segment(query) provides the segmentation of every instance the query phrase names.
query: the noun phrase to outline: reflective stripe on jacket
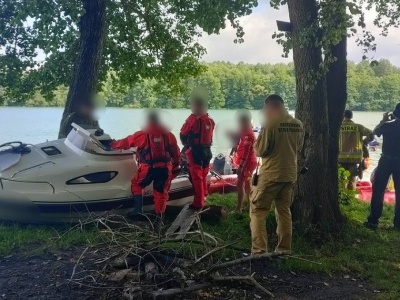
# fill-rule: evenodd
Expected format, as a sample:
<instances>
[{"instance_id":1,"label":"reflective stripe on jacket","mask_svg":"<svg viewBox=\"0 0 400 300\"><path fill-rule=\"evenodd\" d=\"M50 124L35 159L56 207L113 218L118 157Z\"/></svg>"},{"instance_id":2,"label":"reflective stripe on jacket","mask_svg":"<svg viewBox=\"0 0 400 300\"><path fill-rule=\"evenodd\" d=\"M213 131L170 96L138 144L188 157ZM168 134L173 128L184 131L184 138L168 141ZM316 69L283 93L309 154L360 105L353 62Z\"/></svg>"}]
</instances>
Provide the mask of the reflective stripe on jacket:
<instances>
[{"instance_id":1,"label":"reflective stripe on jacket","mask_svg":"<svg viewBox=\"0 0 400 300\"><path fill-rule=\"evenodd\" d=\"M357 164L361 162L363 158L363 136L371 135L372 131L359 124L357 124L350 120L344 120L341 126L339 137L339 156L338 163L352 163Z\"/></svg>"}]
</instances>

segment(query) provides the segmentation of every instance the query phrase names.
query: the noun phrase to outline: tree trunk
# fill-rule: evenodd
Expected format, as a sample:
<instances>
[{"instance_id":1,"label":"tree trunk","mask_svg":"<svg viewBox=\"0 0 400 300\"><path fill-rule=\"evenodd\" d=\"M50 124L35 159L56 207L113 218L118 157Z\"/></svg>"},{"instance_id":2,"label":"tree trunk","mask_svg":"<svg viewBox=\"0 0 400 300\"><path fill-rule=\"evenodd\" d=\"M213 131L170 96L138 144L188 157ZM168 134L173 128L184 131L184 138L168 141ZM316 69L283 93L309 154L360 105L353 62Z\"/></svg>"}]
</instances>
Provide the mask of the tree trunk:
<instances>
[{"instance_id":1,"label":"tree trunk","mask_svg":"<svg viewBox=\"0 0 400 300\"><path fill-rule=\"evenodd\" d=\"M292 38L293 44L293 55L296 79L296 89L298 98L296 116L304 123L306 134L304 147L304 158L300 160L300 165L309 167L309 172L299 178L300 189L298 198L295 202L293 208L294 219L306 225L314 224L327 231L333 231L338 228L336 212L338 208L337 197L330 199L332 192L327 181L331 179L327 175L329 136L329 128L326 85L325 78L313 78L313 74L319 71L322 60L322 50L313 43L312 36L307 37L307 41L304 40L304 29L308 29L316 24L318 16L317 4L315 0L289 0L288 4L290 19L293 26Z\"/></svg>"},{"instance_id":2,"label":"tree trunk","mask_svg":"<svg viewBox=\"0 0 400 300\"><path fill-rule=\"evenodd\" d=\"M342 27L334 28L332 29L341 30L342 40L336 45L331 46L331 52L334 57L336 57L336 61L330 65L327 75L327 95L328 107L329 129L330 139L328 152L327 181L331 186L330 190L331 194L329 198L333 201L332 206L335 210L336 220L341 220L341 214L338 206L336 206L338 193L338 178L337 171L338 167L339 137L340 129L347 100L347 30L342 24L347 21L345 20L346 12L346 0L332 0L334 4L340 6L341 14L336 14L335 24Z\"/></svg>"},{"instance_id":3,"label":"tree trunk","mask_svg":"<svg viewBox=\"0 0 400 300\"><path fill-rule=\"evenodd\" d=\"M105 0L81 0L85 12L81 17L79 24L79 29L80 33L78 53L70 84L68 95L60 127L60 133L64 131L62 126L65 126L64 119L72 113L77 111L79 104L92 101L92 97L96 91L104 41L106 34L106 7Z\"/></svg>"}]
</instances>

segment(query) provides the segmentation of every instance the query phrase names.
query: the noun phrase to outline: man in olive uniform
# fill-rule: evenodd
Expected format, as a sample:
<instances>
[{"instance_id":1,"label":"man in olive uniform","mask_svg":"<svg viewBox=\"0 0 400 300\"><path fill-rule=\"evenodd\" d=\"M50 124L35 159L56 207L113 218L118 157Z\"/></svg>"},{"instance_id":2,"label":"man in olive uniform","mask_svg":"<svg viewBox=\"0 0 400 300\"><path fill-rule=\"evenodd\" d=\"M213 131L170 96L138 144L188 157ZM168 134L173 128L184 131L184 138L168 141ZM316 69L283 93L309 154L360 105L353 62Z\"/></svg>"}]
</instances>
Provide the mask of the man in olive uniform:
<instances>
[{"instance_id":1,"label":"man in olive uniform","mask_svg":"<svg viewBox=\"0 0 400 300\"><path fill-rule=\"evenodd\" d=\"M292 221L290 207L292 203L292 195L293 185L297 180L297 157L303 146L304 134L303 124L298 120L294 118L286 111L283 99L277 95L271 95L265 100L264 111L267 122L262 129L254 146L257 156L262 158L262 164L260 168L258 182L252 189L250 196L250 209L252 241L252 255L267 253L267 242L266 219L271 208L272 202L275 202L276 214L278 226L277 230L278 242L275 252L288 254L291 253L292 231Z\"/></svg>"},{"instance_id":2,"label":"man in olive uniform","mask_svg":"<svg viewBox=\"0 0 400 300\"><path fill-rule=\"evenodd\" d=\"M344 119L342 123L339 138L339 157L338 162L342 167L350 172L349 182L347 188L350 190L356 190L356 177L358 174L358 164L362 163L363 155L363 146L368 144L374 137L372 131L359 124L357 124L352 121L353 115L352 111L346 110L344 113Z\"/></svg>"}]
</instances>

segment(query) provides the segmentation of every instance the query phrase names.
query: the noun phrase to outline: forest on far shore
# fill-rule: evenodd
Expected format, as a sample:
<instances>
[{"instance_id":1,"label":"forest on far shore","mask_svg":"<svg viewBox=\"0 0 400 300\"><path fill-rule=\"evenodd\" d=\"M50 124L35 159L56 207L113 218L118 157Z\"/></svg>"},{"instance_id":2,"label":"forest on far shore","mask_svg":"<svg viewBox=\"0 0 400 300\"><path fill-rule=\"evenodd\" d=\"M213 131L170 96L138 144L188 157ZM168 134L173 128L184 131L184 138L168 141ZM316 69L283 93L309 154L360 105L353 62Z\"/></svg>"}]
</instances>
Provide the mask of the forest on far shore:
<instances>
[{"instance_id":1,"label":"forest on far shore","mask_svg":"<svg viewBox=\"0 0 400 300\"><path fill-rule=\"evenodd\" d=\"M258 64L254 65L243 63L214 62L205 64L205 71L199 76L195 78L189 78L182 81L181 89L173 92L166 86L155 80L144 80L135 84L130 88L119 92L114 88L110 75L107 81L102 83L102 89L101 94L109 107L146 108L152 107L163 108L187 108L189 95L197 87L203 87L208 90L209 106L213 109L235 109L242 108L257 109L261 108L266 95L274 93L282 96L290 109L295 109L296 99L294 68L293 63L285 64ZM388 60L384 59L375 65L365 62L358 63L348 62L348 108L359 111L390 111L400 100L400 68L393 65ZM67 87L61 86L54 93L53 99L47 100L38 93L26 99L7 100L6 106L29 106L34 107L57 106L64 106L68 91Z\"/></svg>"}]
</instances>

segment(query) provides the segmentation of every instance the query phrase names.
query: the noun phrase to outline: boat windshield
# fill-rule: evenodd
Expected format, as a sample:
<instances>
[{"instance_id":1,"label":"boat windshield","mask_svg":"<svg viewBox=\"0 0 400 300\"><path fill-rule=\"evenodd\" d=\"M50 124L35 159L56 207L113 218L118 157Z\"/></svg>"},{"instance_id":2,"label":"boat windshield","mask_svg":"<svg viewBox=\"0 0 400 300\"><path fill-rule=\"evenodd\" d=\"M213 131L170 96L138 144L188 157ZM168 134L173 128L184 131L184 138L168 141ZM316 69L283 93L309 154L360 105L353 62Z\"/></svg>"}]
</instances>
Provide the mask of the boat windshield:
<instances>
[{"instance_id":1,"label":"boat windshield","mask_svg":"<svg viewBox=\"0 0 400 300\"><path fill-rule=\"evenodd\" d=\"M74 128L73 128L68 135L66 139L73 145L79 149L85 151L85 148L88 142L88 138L89 136L82 134L82 131L79 131Z\"/></svg>"},{"instance_id":2,"label":"boat windshield","mask_svg":"<svg viewBox=\"0 0 400 300\"><path fill-rule=\"evenodd\" d=\"M88 130L86 130L75 124L72 124L73 128L66 138L65 142L68 147L73 146L80 150L94 154L105 155L131 155L134 153L130 150L114 150L109 147L109 144L111 140L109 136L104 134L102 137L107 137L107 140L100 140L93 134Z\"/></svg>"}]
</instances>

